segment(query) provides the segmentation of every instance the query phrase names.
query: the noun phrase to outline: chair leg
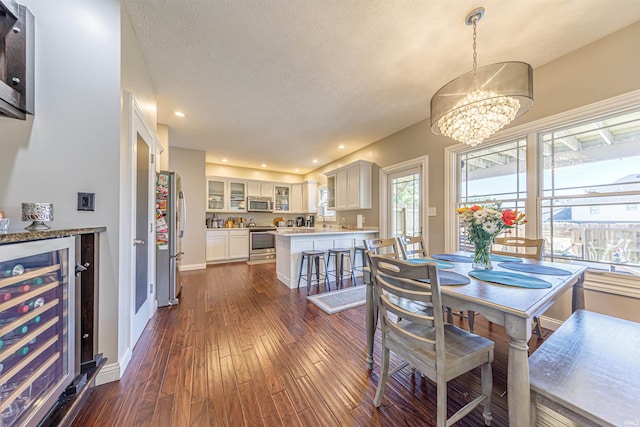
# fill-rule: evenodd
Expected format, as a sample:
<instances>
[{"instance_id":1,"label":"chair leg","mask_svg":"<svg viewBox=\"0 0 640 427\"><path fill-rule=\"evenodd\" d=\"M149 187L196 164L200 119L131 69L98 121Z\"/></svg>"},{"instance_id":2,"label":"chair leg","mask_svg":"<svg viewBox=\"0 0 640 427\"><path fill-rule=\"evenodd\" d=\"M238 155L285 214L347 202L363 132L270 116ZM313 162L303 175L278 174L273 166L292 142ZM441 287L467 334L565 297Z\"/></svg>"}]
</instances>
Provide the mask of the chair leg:
<instances>
[{"instance_id":1,"label":"chair leg","mask_svg":"<svg viewBox=\"0 0 640 427\"><path fill-rule=\"evenodd\" d=\"M538 316L534 316L533 318L534 324L534 331L537 336L539 339L543 339L543 338L540 326L540 320Z\"/></svg>"},{"instance_id":2,"label":"chair leg","mask_svg":"<svg viewBox=\"0 0 640 427\"><path fill-rule=\"evenodd\" d=\"M489 426L492 420L491 409L492 380L492 370L491 363L486 363L481 367L481 371L482 393L486 398L483 405L483 416L486 426Z\"/></svg>"},{"instance_id":3,"label":"chair leg","mask_svg":"<svg viewBox=\"0 0 640 427\"><path fill-rule=\"evenodd\" d=\"M374 398L374 406L378 408L381 404L388 377L389 371L389 362L390 352L388 348L386 348L384 342L383 344L382 359L381 370L377 388Z\"/></svg>"},{"instance_id":4,"label":"chair leg","mask_svg":"<svg viewBox=\"0 0 640 427\"><path fill-rule=\"evenodd\" d=\"M467 313L468 320L469 326L469 331L473 333L474 329L474 324L475 312L471 310L468 310Z\"/></svg>"},{"instance_id":5,"label":"chair leg","mask_svg":"<svg viewBox=\"0 0 640 427\"><path fill-rule=\"evenodd\" d=\"M445 381L444 374L442 374L441 377L436 380L437 397L436 418L436 427L446 427L447 423L447 382Z\"/></svg>"},{"instance_id":6,"label":"chair leg","mask_svg":"<svg viewBox=\"0 0 640 427\"><path fill-rule=\"evenodd\" d=\"M450 307L446 307L446 316L447 323L452 324L453 322L453 315L452 308Z\"/></svg>"},{"instance_id":7,"label":"chair leg","mask_svg":"<svg viewBox=\"0 0 640 427\"><path fill-rule=\"evenodd\" d=\"M307 294L311 293L310 292L312 275L313 265L313 260L311 257L307 258Z\"/></svg>"},{"instance_id":8,"label":"chair leg","mask_svg":"<svg viewBox=\"0 0 640 427\"><path fill-rule=\"evenodd\" d=\"M300 282L302 275L303 268L304 262L305 257L303 255L302 257L298 278L297 288L299 289ZM308 288L307 289L307 295L308 293ZM308 286L308 282L307 285Z\"/></svg>"}]
</instances>

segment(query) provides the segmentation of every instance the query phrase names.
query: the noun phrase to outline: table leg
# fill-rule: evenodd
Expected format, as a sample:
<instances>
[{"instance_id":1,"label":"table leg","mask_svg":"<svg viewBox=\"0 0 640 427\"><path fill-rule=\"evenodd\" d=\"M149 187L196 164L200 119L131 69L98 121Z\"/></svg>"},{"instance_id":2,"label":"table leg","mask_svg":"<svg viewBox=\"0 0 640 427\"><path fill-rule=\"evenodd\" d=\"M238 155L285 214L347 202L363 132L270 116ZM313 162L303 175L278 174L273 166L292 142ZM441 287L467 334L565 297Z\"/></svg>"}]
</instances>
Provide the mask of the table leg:
<instances>
[{"instance_id":1,"label":"table leg","mask_svg":"<svg viewBox=\"0 0 640 427\"><path fill-rule=\"evenodd\" d=\"M579 309L585 309L584 288L584 278L585 274L584 272L578 277L578 281L573 285L572 292L572 313Z\"/></svg>"},{"instance_id":2,"label":"table leg","mask_svg":"<svg viewBox=\"0 0 640 427\"><path fill-rule=\"evenodd\" d=\"M373 352L375 329L376 325L375 324L373 289L373 285L371 280L366 282L366 327L367 349L367 366L369 370L373 369Z\"/></svg>"},{"instance_id":3,"label":"table leg","mask_svg":"<svg viewBox=\"0 0 640 427\"><path fill-rule=\"evenodd\" d=\"M509 338L508 372L507 383L507 393L509 417L509 426L514 427L530 427L531 404L530 395L530 384L528 354L528 341L531 337L531 323L529 319L506 319L505 330Z\"/></svg>"}]
</instances>

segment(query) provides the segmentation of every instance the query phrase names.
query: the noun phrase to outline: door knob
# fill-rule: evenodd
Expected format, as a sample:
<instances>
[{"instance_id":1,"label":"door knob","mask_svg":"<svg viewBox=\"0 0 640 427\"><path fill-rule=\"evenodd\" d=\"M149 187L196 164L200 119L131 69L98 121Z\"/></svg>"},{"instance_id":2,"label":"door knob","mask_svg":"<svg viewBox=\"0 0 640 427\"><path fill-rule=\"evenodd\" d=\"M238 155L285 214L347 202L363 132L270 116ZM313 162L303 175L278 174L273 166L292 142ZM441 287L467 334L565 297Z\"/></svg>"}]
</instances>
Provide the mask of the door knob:
<instances>
[{"instance_id":1,"label":"door knob","mask_svg":"<svg viewBox=\"0 0 640 427\"><path fill-rule=\"evenodd\" d=\"M145 242L143 240L139 239L134 239L133 241L133 245L135 246L139 245L143 245Z\"/></svg>"}]
</instances>

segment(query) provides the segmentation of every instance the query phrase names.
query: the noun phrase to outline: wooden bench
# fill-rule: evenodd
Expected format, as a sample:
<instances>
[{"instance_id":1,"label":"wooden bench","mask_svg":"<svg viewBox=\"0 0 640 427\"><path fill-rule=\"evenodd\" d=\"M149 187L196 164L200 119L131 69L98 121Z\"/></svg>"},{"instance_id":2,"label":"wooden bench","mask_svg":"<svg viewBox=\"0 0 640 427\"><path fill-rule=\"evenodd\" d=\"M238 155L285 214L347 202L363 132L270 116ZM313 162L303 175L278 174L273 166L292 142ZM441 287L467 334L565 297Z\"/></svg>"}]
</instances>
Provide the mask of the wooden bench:
<instances>
[{"instance_id":1,"label":"wooden bench","mask_svg":"<svg viewBox=\"0 0 640 427\"><path fill-rule=\"evenodd\" d=\"M536 425L536 405L547 407L581 426L613 426L640 425L640 323L633 322L579 309L568 318L529 358L532 410L532 425ZM540 418L538 424L544 424Z\"/></svg>"}]
</instances>

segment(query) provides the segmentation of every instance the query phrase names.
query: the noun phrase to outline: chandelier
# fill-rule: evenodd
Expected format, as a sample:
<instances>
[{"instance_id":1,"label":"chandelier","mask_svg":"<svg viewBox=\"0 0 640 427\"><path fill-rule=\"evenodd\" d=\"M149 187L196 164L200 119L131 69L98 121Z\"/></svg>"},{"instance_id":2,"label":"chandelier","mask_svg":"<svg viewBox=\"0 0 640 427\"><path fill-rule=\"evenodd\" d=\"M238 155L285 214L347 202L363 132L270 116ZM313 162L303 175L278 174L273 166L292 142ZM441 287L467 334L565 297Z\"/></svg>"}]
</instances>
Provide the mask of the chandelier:
<instances>
[{"instance_id":1,"label":"chandelier","mask_svg":"<svg viewBox=\"0 0 640 427\"><path fill-rule=\"evenodd\" d=\"M532 68L529 64L517 61L497 63L477 68L476 35L477 23L484 15L485 10L481 7L473 10L466 16L465 24L473 26L473 70L462 75L448 83L435 93L431 100L431 129L433 133L447 136L462 143L474 146L480 143L529 110L533 104L533 89Z\"/></svg>"}]
</instances>

